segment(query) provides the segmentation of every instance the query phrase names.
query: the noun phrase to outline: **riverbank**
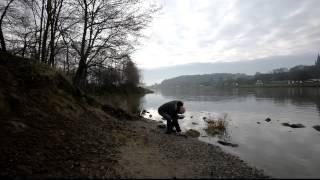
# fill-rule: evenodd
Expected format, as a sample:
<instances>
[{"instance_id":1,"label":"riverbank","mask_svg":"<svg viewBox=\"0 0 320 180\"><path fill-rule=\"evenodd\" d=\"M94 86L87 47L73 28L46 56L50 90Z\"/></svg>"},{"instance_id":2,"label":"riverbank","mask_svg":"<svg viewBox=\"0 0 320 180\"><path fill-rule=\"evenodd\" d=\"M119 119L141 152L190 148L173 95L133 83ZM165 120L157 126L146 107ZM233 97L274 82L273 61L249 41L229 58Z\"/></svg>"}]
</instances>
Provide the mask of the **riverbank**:
<instances>
[{"instance_id":1,"label":"riverbank","mask_svg":"<svg viewBox=\"0 0 320 180\"><path fill-rule=\"evenodd\" d=\"M258 171L249 167L239 159L223 152L217 147L203 143L195 139L166 135L156 127L156 123L143 119L136 114L131 114L115 105L109 104L111 101L101 102L85 94L78 88L74 87L68 78L58 71L46 66L30 60L7 55L0 56L0 177L19 178L114 178L165 177L188 177L192 178L199 177L265 177Z\"/></svg>"},{"instance_id":2,"label":"riverbank","mask_svg":"<svg viewBox=\"0 0 320 180\"><path fill-rule=\"evenodd\" d=\"M237 157L226 153L217 146L205 143L200 141L195 138L172 135L168 135L164 133L164 130L157 127L158 123L154 121L140 118L126 123L126 128L130 134L130 138L126 139L126 144L120 147L120 153L118 163L116 169L121 178L266 178L267 176L263 174L263 172L249 166Z\"/></svg>"}]
</instances>

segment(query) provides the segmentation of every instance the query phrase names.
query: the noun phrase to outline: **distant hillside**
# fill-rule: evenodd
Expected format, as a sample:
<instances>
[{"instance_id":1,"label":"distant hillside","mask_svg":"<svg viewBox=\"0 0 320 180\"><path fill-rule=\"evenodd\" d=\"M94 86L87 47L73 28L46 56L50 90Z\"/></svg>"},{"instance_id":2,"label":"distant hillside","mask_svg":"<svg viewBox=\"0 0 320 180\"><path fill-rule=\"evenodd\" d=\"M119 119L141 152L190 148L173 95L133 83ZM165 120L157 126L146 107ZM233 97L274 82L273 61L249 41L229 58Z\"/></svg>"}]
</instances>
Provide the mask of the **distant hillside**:
<instances>
[{"instance_id":1,"label":"distant hillside","mask_svg":"<svg viewBox=\"0 0 320 180\"><path fill-rule=\"evenodd\" d=\"M270 71L273 69L283 67L291 68L297 65L313 65L316 59L316 54L312 53L313 54L306 54L291 56L277 56L248 61L230 62L208 63L196 63L180 65L169 67L165 67L153 69L146 69L142 70L143 79L146 84L149 85L156 83L160 83L162 80L171 78L183 75L208 74L215 73L245 73L251 75L255 74L257 72L265 73Z\"/></svg>"},{"instance_id":2,"label":"distant hillside","mask_svg":"<svg viewBox=\"0 0 320 180\"><path fill-rule=\"evenodd\" d=\"M184 87L208 86L220 86L229 81L231 82L237 79L244 78L248 78L252 77L244 74L240 74L220 73L216 73L214 74L196 75L192 75L180 76L178 77L165 80L160 84L161 88Z\"/></svg>"},{"instance_id":3,"label":"distant hillside","mask_svg":"<svg viewBox=\"0 0 320 180\"><path fill-rule=\"evenodd\" d=\"M218 73L198 75L186 75L168 79L164 80L159 84L156 84L150 87L156 89L170 89L185 88L190 89L194 88L215 87L257 87L255 86L273 87L320 87L320 55L317 61L314 65L298 65L291 68L277 68L268 73L257 73L254 75L248 75L239 73L235 74L229 73Z\"/></svg>"}]
</instances>

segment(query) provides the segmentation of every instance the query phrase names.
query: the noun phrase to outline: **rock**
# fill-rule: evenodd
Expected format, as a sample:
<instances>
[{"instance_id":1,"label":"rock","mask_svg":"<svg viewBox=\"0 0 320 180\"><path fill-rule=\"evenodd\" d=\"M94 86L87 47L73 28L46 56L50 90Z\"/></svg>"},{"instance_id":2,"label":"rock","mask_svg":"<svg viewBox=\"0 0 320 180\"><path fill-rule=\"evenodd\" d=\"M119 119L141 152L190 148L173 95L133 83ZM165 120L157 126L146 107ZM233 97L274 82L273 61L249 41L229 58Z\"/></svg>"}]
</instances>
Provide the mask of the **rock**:
<instances>
[{"instance_id":1,"label":"rock","mask_svg":"<svg viewBox=\"0 0 320 180\"><path fill-rule=\"evenodd\" d=\"M191 120L193 117L194 116L190 116Z\"/></svg>"},{"instance_id":2,"label":"rock","mask_svg":"<svg viewBox=\"0 0 320 180\"><path fill-rule=\"evenodd\" d=\"M145 114L147 112L144 108L141 113L141 114Z\"/></svg>"},{"instance_id":3,"label":"rock","mask_svg":"<svg viewBox=\"0 0 320 180\"><path fill-rule=\"evenodd\" d=\"M198 132L198 131L193 129L189 129L185 134L188 136L195 138L200 136L200 132Z\"/></svg>"},{"instance_id":4,"label":"rock","mask_svg":"<svg viewBox=\"0 0 320 180\"><path fill-rule=\"evenodd\" d=\"M320 131L320 125L317 125L313 126L314 129L318 131Z\"/></svg>"},{"instance_id":5,"label":"rock","mask_svg":"<svg viewBox=\"0 0 320 180\"><path fill-rule=\"evenodd\" d=\"M206 120L207 118L208 117L203 117L203 120Z\"/></svg>"},{"instance_id":6,"label":"rock","mask_svg":"<svg viewBox=\"0 0 320 180\"><path fill-rule=\"evenodd\" d=\"M149 118L152 118L152 115L150 113Z\"/></svg>"},{"instance_id":7,"label":"rock","mask_svg":"<svg viewBox=\"0 0 320 180\"><path fill-rule=\"evenodd\" d=\"M13 130L13 132L21 132L28 128L29 127L25 124L21 122L15 121L9 121L8 123L11 127L9 128Z\"/></svg>"},{"instance_id":8,"label":"rock","mask_svg":"<svg viewBox=\"0 0 320 180\"><path fill-rule=\"evenodd\" d=\"M192 125L198 125L198 123L194 122L192 122Z\"/></svg>"},{"instance_id":9,"label":"rock","mask_svg":"<svg viewBox=\"0 0 320 180\"><path fill-rule=\"evenodd\" d=\"M148 110L146 113L150 113Z\"/></svg>"},{"instance_id":10,"label":"rock","mask_svg":"<svg viewBox=\"0 0 320 180\"><path fill-rule=\"evenodd\" d=\"M257 122L257 124L262 124L259 122Z\"/></svg>"},{"instance_id":11,"label":"rock","mask_svg":"<svg viewBox=\"0 0 320 180\"><path fill-rule=\"evenodd\" d=\"M220 144L225 146L238 147L238 144L235 144L224 141L218 140L217 142Z\"/></svg>"},{"instance_id":12,"label":"rock","mask_svg":"<svg viewBox=\"0 0 320 180\"><path fill-rule=\"evenodd\" d=\"M285 126L293 128L303 128L306 127L302 124L294 124L286 123L282 123L283 126Z\"/></svg>"},{"instance_id":13,"label":"rock","mask_svg":"<svg viewBox=\"0 0 320 180\"><path fill-rule=\"evenodd\" d=\"M271 120L269 117L265 119L266 122L270 122Z\"/></svg>"},{"instance_id":14,"label":"rock","mask_svg":"<svg viewBox=\"0 0 320 180\"><path fill-rule=\"evenodd\" d=\"M166 125L164 124L160 124L156 127L163 129L167 128L166 127Z\"/></svg>"},{"instance_id":15,"label":"rock","mask_svg":"<svg viewBox=\"0 0 320 180\"><path fill-rule=\"evenodd\" d=\"M303 128L306 127L302 124L291 124L291 127L294 128Z\"/></svg>"}]
</instances>

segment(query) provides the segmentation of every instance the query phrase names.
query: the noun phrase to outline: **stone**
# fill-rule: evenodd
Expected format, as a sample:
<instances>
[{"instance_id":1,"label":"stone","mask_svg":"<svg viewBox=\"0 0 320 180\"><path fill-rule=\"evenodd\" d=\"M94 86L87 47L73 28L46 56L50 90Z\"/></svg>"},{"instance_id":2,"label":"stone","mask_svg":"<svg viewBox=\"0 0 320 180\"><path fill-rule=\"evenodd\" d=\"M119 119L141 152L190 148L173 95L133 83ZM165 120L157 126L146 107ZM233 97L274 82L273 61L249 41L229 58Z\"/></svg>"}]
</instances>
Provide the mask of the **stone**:
<instances>
[{"instance_id":1,"label":"stone","mask_svg":"<svg viewBox=\"0 0 320 180\"><path fill-rule=\"evenodd\" d=\"M10 128L14 131L12 132L21 132L28 128L29 127L25 124L21 122L15 121L9 121L8 124L12 127Z\"/></svg>"},{"instance_id":2,"label":"stone","mask_svg":"<svg viewBox=\"0 0 320 180\"><path fill-rule=\"evenodd\" d=\"M318 131L320 131L320 125L317 125L313 126L314 129Z\"/></svg>"},{"instance_id":3,"label":"stone","mask_svg":"<svg viewBox=\"0 0 320 180\"><path fill-rule=\"evenodd\" d=\"M257 122L257 124L262 124L259 122Z\"/></svg>"},{"instance_id":4,"label":"stone","mask_svg":"<svg viewBox=\"0 0 320 180\"><path fill-rule=\"evenodd\" d=\"M194 122L192 122L192 125L198 125L198 123Z\"/></svg>"},{"instance_id":5,"label":"stone","mask_svg":"<svg viewBox=\"0 0 320 180\"><path fill-rule=\"evenodd\" d=\"M217 142L220 144L225 146L238 147L238 144L234 144L229 142L218 140Z\"/></svg>"},{"instance_id":6,"label":"stone","mask_svg":"<svg viewBox=\"0 0 320 180\"><path fill-rule=\"evenodd\" d=\"M144 108L142 111L141 111L142 116L143 115L147 112Z\"/></svg>"},{"instance_id":7,"label":"stone","mask_svg":"<svg viewBox=\"0 0 320 180\"><path fill-rule=\"evenodd\" d=\"M164 124L159 124L157 127L161 129L165 129L166 127L166 125Z\"/></svg>"},{"instance_id":8,"label":"stone","mask_svg":"<svg viewBox=\"0 0 320 180\"><path fill-rule=\"evenodd\" d=\"M266 122L270 122L271 120L269 117L265 119Z\"/></svg>"},{"instance_id":9,"label":"stone","mask_svg":"<svg viewBox=\"0 0 320 180\"><path fill-rule=\"evenodd\" d=\"M282 123L283 126L285 126L293 128L303 128L306 127L302 124L294 124L286 123Z\"/></svg>"},{"instance_id":10,"label":"stone","mask_svg":"<svg viewBox=\"0 0 320 180\"><path fill-rule=\"evenodd\" d=\"M200 136L200 132L198 132L198 131L193 129L189 129L188 132L187 130L185 134L188 136L195 138Z\"/></svg>"}]
</instances>

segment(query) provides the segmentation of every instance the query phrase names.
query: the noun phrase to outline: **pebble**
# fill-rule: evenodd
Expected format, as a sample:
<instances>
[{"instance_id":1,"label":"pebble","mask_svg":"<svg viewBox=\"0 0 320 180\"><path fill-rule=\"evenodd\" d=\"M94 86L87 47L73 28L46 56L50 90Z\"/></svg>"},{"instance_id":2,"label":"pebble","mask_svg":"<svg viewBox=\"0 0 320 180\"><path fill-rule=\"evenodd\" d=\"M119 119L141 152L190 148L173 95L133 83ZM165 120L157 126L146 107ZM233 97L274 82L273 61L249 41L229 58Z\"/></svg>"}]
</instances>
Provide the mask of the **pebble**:
<instances>
[{"instance_id":1,"label":"pebble","mask_svg":"<svg viewBox=\"0 0 320 180\"><path fill-rule=\"evenodd\" d=\"M282 123L283 126L285 126L293 128L303 128L306 127L302 124L294 124L286 123Z\"/></svg>"},{"instance_id":2,"label":"pebble","mask_svg":"<svg viewBox=\"0 0 320 180\"><path fill-rule=\"evenodd\" d=\"M320 131L320 125L317 125L313 126L314 129L318 131Z\"/></svg>"},{"instance_id":3,"label":"pebble","mask_svg":"<svg viewBox=\"0 0 320 180\"><path fill-rule=\"evenodd\" d=\"M272 120L270 118L266 118L265 120L266 122L270 122Z\"/></svg>"}]
</instances>

